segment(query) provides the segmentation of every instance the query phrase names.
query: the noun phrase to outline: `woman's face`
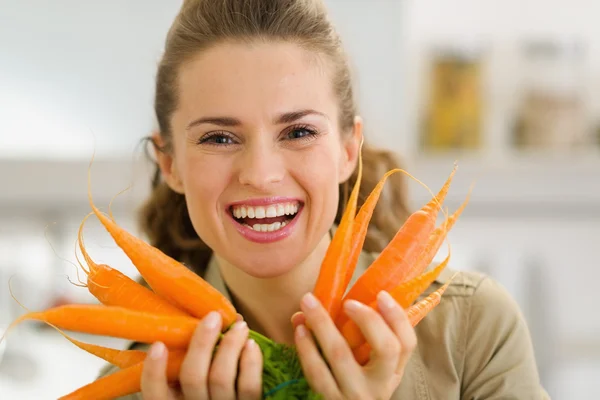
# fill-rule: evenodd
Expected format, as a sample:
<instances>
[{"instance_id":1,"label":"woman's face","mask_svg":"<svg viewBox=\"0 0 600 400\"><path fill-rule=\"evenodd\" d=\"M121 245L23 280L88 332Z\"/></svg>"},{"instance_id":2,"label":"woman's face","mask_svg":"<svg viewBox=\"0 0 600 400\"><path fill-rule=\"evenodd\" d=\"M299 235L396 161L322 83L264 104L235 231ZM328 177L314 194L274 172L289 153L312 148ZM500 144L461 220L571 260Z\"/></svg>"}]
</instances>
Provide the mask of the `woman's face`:
<instances>
[{"instance_id":1,"label":"woman's face","mask_svg":"<svg viewBox=\"0 0 600 400\"><path fill-rule=\"evenodd\" d=\"M338 185L349 177L356 164L361 132L360 121L356 120L354 132L341 133L339 128L337 100L333 92L330 67L324 60L294 44L287 43L253 44L224 44L208 49L182 67L179 77L178 106L171 119L173 147L172 157L161 155L161 166L165 177L172 188L185 196L192 223L200 238L220 257L252 276L267 278L284 274L306 259L319 243L326 239L337 212L338 198Z\"/></svg>"}]
</instances>

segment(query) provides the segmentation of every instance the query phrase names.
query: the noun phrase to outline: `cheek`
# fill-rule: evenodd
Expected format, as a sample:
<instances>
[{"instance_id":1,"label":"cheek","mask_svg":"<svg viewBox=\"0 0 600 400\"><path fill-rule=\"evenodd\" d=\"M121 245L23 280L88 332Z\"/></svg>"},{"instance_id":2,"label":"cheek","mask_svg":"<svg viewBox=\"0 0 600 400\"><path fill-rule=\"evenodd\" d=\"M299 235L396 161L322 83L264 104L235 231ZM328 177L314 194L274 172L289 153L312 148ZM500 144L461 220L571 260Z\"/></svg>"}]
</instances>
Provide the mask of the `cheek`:
<instances>
[{"instance_id":1,"label":"cheek","mask_svg":"<svg viewBox=\"0 0 600 400\"><path fill-rule=\"evenodd\" d=\"M310 152L298 162L299 167L296 165L297 179L305 189L314 208L327 219L332 213L334 217L337 211L340 165L340 153L338 149L332 145L322 147L318 151Z\"/></svg>"},{"instance_id":2,"label":"cheek","mask_svg":"<svg viewBox=\"0 0 600 400\"><path fill-rule=\"evenodd\" d=\"M227 188L231 169L223 159L219 157L204 156L200 157L188 156L182 168L182 180L184 187L188 209L192 222L197 229L202 229L202 227L212 223L211 220L216 218L219 204L218 200L221 195Z\"/></svg>"}]
</instances>

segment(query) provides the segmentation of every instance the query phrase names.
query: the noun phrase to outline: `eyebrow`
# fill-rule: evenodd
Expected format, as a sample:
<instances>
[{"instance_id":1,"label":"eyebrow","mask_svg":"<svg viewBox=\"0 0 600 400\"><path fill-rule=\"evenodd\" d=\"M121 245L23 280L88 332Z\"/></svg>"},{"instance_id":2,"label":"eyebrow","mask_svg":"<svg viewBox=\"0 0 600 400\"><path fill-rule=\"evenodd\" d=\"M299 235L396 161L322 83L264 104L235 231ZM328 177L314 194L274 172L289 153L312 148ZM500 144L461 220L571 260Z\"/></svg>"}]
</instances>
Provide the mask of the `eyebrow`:
<instances>
[{"instance_id":1,"label":"eyebrow","mask_svg":"<svg viewBox=\"0 0 600 400\"><path fill-rule=\"evenodd\" d=\"M224 117L214 116L212 117L205 117L199 118L191 122L185 129L188 130L200 124L211 124L219 126L228 127L240 126L242 124L240 120L232 117ZM317 115L328 119L326 114L310 109L306 109L304 110L294 111L281 114L276 117L274 121L277 124L283 124L290 123L309 115Z\"/></svg>"}]
</instances>

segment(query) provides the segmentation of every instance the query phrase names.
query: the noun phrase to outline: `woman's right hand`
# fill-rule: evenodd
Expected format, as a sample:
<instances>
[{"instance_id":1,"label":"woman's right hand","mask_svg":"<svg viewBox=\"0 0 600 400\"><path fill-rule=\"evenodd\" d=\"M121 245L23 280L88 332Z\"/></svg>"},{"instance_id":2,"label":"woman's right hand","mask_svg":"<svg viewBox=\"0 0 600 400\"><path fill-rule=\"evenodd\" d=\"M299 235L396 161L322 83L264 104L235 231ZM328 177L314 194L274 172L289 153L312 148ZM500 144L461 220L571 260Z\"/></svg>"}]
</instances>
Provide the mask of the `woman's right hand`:
<instances>
[{"instance_id":1,"label":"woman's right hand","mask_svg":"<svg viewBox=\"0 0 600 400\"><path fill-rule=\"evenodd\" d=\"M199 324L192 338L181 368L179 378L179 387L176 389L169 385L166 378L167 352L163 343L154 343L144 363L141 381L141 392L144 400L223 400L244 399L253 400L262 398L262 354L257 344L248 338L248 329L246 323L240 320L225 334L213 358L212 355L220 334L222 321L219 313L210 312Z\"/></svg>"}]
</instances>

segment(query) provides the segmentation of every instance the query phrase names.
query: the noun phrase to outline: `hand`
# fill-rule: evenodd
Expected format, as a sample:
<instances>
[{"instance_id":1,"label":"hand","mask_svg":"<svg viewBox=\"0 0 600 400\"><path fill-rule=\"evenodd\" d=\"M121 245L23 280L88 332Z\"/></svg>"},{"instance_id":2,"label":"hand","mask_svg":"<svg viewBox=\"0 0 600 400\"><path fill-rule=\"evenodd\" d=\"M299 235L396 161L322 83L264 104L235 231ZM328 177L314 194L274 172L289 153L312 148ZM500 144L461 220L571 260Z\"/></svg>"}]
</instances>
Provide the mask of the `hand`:
<instances>
[{"instance_id":1,"label":"hand","mask_svg":"<svg viewBox=\"0 0 600 400\"><path fill-rule=\"evenodd\" d=\"M370 361L363 367L356 361L349 346L326 311L312 294L308 293L302 300L301 308L302 312L294 315L291 320L296 328L295 342L305 377L313 390L321 394L327 399L389 399L400 383L407 363L417 343L416 335L404 311L394 299L386 292L381 292L378 296L378 306L380 313L375 310L356 301L350 300L344 304L345 311L361 330L372 351ZM314 332L314 339L305 326L306 321ZM319 344L329 367L319 352L315 339Z\"/></svg>"},{"instance_id":2,"label":"hand","mask_svg":"<svg viewBox=\"0 0 600 400\"><path fill-rule=\"evenodd\" d=\"M155 343L144 363L141 381L141 392L144 400L221 400L244 399L253 400L262 398L262 354L259 347L254 341L248 340L248 327L239 316L235 325L225 333L213 358L212 354L219 338L222 321L219 313L213 312L203 318L195 331L181 367L179 378L179 387L175 389L167 383L166 373L167 353L162 343Z\"/></svg>"}]
</instances>

